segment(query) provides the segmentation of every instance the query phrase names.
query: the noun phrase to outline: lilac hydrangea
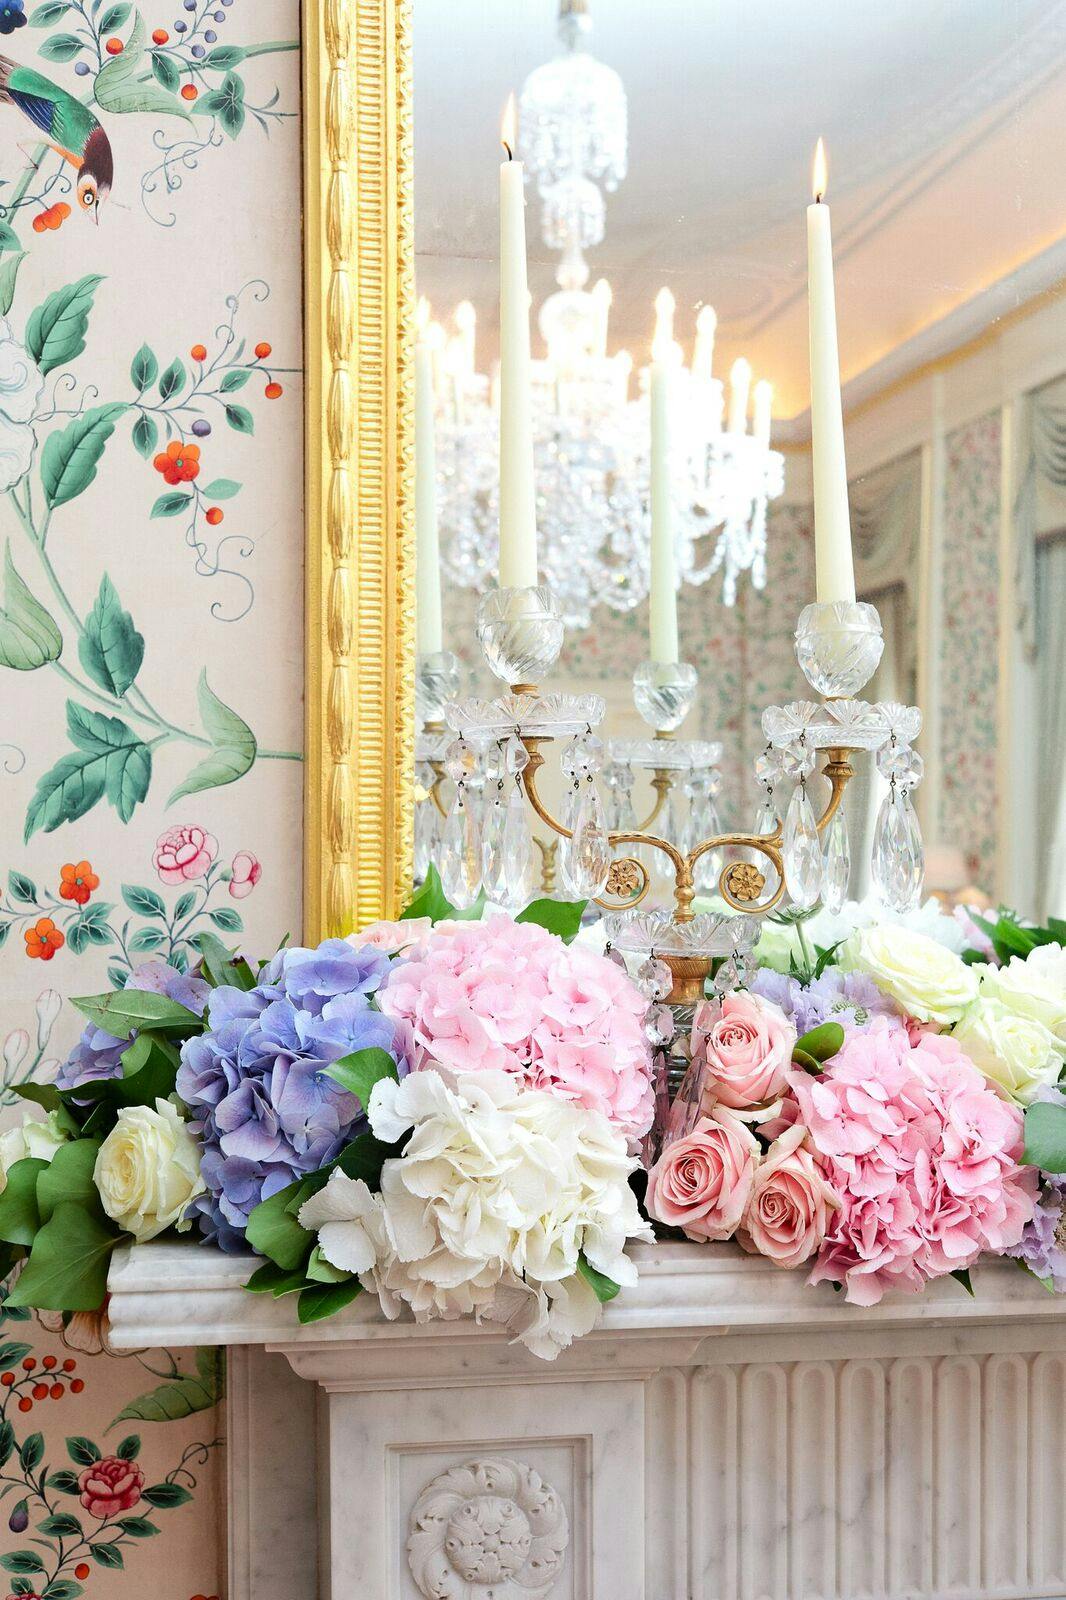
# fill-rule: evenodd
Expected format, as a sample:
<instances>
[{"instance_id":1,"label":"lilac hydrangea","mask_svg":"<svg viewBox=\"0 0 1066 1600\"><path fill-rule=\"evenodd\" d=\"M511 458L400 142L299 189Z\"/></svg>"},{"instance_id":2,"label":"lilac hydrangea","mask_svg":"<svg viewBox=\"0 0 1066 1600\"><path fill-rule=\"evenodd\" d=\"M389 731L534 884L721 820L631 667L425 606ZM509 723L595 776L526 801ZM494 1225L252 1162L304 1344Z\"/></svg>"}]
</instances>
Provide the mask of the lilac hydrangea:
<instances>
[{"instance_id":1,"label":"lilac hydrangea","mask_svg":"<svg viewBox=\"0 0 1066 1600\"><path fill-rule=\"evenodd\" d=\"M1026 1226L1020 1242L1005 1253L1024 1262L1039 1279L1050 1280L1056 1293L1066 1293L1066 1187L1060 1181L1045 1181L1032 1218Z\"/></svg>"},{"instance_id":2,"label":"lilac hydrangea","mask_svg":"<svg viewBox=\"0 0 1066 1600\"><path fill-rule=\"evenodd\" d=\"M208 1031L184 1043L176 1089L191 1111L202 1145L202 1171L209 1192L198 1201L201 1231L224 1249L240 1249L249 1213L261 1201L332 1160L367 1123L360 1101L324 1074L321 1068L355 1051L378 1046L394 1056L402 1073L407 1065L402 1031L370 1003L390 968L388 955L332 938L314 950L295 948L279 952L249 992L224 985L212 991L208 1005Z\"/></svg>"},{"instance_id":3,"label":"lilac hydrangea","mask_svg":"<svg viewBox=\"0 0 1066 1600\"><path fill-rule=\"evenodd\" d=\"M85 1028L67 1059L58 1070L56 1081L59 1090L72 1091L87 1083L120 1077L122 1072L121 1057L130 1044L130 1038L119 1038L90 1023ZM203 980L189 975L162 961L152 961L134 969L127 977L124 988L160 994L184 1006L198 1016L203 1015L211 987Z\"/></svg>"},{"instance_id":4,"label":"lilac hydrangea","mask_svg":"<svg viewBox=\"0 0 1066 1600\"><path fill-rule=\"evenodd\" d=\"M885 1019L878 1025L905 1031L905 1023L894 1004L877 987L871 979L860 973L845 973L835 967L828 967L821 976L806 984L768 968L760 968L749 986L753 991L778 1005L793 1022L799 1037L828 1021L838 1022L844 1029L846 1037L865 1031L875 1019Z\"/></svg>"}]
</instances>

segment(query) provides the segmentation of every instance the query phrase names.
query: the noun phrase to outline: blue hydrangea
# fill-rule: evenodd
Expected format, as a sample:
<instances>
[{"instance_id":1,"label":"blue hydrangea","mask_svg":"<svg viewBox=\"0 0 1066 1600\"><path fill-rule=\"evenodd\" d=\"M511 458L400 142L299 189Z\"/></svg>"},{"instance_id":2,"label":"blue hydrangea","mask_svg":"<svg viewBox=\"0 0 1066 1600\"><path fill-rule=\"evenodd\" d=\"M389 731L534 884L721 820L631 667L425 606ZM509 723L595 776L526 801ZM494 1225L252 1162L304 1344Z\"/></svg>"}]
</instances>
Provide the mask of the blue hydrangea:
<instances>
[{"instance_id":1,"label":"blue hydrangea","mask_svg":"<svg viewBox=\"0 0 1066 1600\"><path fill-rule=\"evenodd\" d=\"M202 1170L209 1192L199 1200L201 1230L225 1249L240 1249L250 1211L262 1200L332 1160L367 1124L361 1102L322 1072L324 1066L358 1050L377 1046L391 1053L403 1072L407 1059L396 1024L372 1007L372 998L390 969L388 955L334 938L314 949L296 948L280 952L261 974L259 983L250 992L224 986L212 991L208 1005L208 1031L184 1043L176 1089L191 1111L202 1143Z\"/></svg>"},{"instance_id":2,"label":"blue hydrangea","mask_svg":"<svg viewBox=\"0 0 1066 1600\"><path fill-rule=\"evenodd\" d=\"M87 1083L122 1076L121 1057L131 1040L118 1038L90 1023L85 1028L76 1045L57 1073L57 1086L63 1091L74 1090ZM198 1016L203 1015L210 987L204 980L189 975L162 961L153 961L134 969L127 977L124 988L161 994L184 1006Z\"/></svg>"}]
</instances>

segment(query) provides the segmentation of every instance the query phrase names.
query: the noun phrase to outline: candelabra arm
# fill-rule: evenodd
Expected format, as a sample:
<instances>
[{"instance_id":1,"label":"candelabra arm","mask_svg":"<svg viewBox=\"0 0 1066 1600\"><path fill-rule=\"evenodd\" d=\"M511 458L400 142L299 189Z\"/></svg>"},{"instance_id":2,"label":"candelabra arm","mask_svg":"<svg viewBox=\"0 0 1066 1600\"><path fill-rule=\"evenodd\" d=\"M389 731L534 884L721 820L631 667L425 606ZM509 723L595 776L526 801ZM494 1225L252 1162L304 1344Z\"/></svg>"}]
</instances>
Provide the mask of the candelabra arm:
<instances>
[{"instance_id":1,"label":"candelabra arm","mask_svg":"<svg viewBox=\"0 0 1066 1600\"><path fill-rule=\"evenodd\" d=\"M831 787L830 797L824 810L817 822L817 828L820 833L826 828L841 806L846 788L854 773L850 760L851 750L840 747L833 747L826 750L827 757L823 772Z\"/></svg>"},{"instance_id":2,"label":"candelabra arm","mask_svg":"<svg viewBox=\"0 0 1066 1600\"><path fill-rule=\"evenodd\" d=\"M774 893L765 902L759 898L765 886L766 875L749 862L728 862L719 877L719 892L733 910L753 915L761 915L773 910L783 897L786 889L782 847L782 830L780 826L770 835L724 834L701 842L688 856L689 868L694 872L696 864L703 855L711 851L730 848L751 849L765 856L776 872L778 880Z\"/></svg>"},{"instance_id":3,"label":"candelabra arm","mask_svg":"<svg viewBox=\"0 0 1066 1600\"><path fill-rule=\"evenodd\" d=\"M637 831L643 833L655 823L663 810L668 796L673 786L674 776L671 772L665 769L654 769L651 784L656 793L656 798L649 814L637 827Z\"/></svg>"},{"instance_id":4,"label":"candelabra arm","mask_svg":"<svg viewBox=\"0 0 1066 1600\"><path fill-rule=\"evenodd\" d=\"M545 762L540 750L542 739L535 737L525 737L523 741L529 756L528 762L522 773L522 783L527 797L535 812L542 822L561 838L570 839L573 832L551 813L539 795L536 783L536 774Z\"/></svg>"}]
</instances>

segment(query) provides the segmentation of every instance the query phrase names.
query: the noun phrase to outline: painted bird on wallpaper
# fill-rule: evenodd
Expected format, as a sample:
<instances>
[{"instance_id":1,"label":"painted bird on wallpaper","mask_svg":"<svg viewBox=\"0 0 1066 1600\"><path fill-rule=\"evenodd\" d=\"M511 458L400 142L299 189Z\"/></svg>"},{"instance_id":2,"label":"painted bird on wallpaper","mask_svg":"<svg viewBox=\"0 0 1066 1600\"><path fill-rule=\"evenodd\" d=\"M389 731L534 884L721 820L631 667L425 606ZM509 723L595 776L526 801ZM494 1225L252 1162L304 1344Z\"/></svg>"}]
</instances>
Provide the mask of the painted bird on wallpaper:
<instances>
[{"instance_id":1,"label":"painted bird on wallpaper","mask_svg":"<svg viewBox=\"0 0 1066 1600\"><path fill-rule=\"evenodd\" d=\"M114 173L113 151L108 136L95 116L73 96L35 70L0 55L0 102L14 105L36 128L46 142L77 170L77 196L81 210L99 220L99 206L110 194Z\"/></svg>"}]
</instances>

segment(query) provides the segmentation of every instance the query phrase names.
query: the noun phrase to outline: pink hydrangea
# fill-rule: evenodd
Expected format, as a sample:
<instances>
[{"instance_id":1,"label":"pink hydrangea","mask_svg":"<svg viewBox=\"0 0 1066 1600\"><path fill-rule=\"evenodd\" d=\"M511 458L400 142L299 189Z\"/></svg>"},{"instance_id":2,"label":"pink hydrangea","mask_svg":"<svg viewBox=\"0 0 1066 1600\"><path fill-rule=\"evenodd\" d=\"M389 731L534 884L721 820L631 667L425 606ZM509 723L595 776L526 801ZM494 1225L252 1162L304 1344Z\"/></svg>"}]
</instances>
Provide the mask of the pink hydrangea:
<instances>
[{"instance_id":1,"label":"pink hydrangea","mask_svg":"<svg viewBox=\"0 0 1066 1600\"><path fill-rule=\"evenodd\" d=\"M411 1026L414 1040L414 1069L438 1065L459 1073L491 1068L509 1072L531 1087L547 1090L599 1112L632 1137L640 1138L650 1126L653 1108L650 1049L643 1028L648 1003L622 969L594 951L564 942L537 925L498 915L481 922L441 923L419 947L397 960L378 998L382 1012Z\"/></svg>"},{"instance_id":2,"label":"pink hydrangea","mask_svg":"<svg viewBox=\"0 0 1066 1600\"><path fill-rule=\"evenodd\" d=\"M874 1305L890 1287L918 1292L929 1279L971 1266L983 1251L1002 1252L1017 1243L1035 1205L1036 1173L1017 1164L1022 1150L1022 1112L997 1094L950 1037L929 1034L912 1040L897 1031L878 1030L852 1038L817 1078L795 1071L790 1078L811 1145L821 1158L830 1185L841 1198L810 1279L844 1284L849 1302Z\"/></svg>"}]
</instances>

